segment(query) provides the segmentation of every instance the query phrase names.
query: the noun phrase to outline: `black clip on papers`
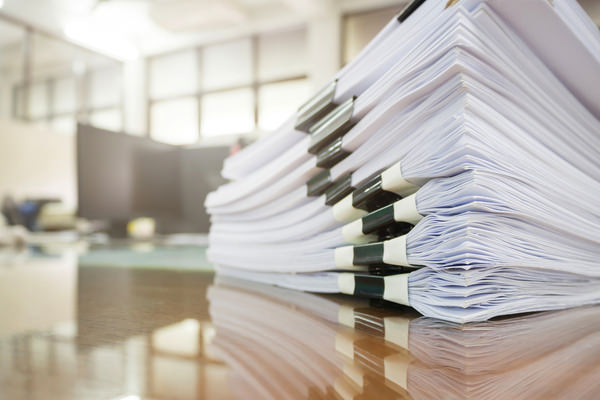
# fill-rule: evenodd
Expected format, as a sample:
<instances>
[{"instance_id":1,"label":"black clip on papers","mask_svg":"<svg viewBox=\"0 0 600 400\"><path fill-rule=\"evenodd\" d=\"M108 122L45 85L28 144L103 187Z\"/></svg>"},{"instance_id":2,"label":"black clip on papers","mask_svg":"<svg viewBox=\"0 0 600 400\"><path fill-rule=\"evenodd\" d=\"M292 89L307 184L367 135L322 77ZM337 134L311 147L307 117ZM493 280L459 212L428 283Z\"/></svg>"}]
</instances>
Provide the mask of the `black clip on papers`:
<instances>
[{"instance_id":1,"label":"black clip on papers","mask_svg":"<svg viewBox=\"0 0 600 400\"><path fill-rule=\"evenodd\" d=\"M334 80L319 91L299 108L297 114L295 129L306 132L308 132L310 127L332 110L335 106L334 100L337 83L337 80Z\"/></svg>"},{"instance_id":2,"label":"black clip on papers","mask_svg":"<svg viewBox=\"0 0 600 400\"><path fill-rule=\"evenodd\" d=\"M353 265L385 264L384 261L384 246L383 242L376 242L374 243L366 244L353 247Z\"/></svg>"},{"instance_id":3,"label":"black clip on papers","mask_svg":"<svg viewBox=\"0 0 600 400\"><path fill-rule=\"evenodd\" d=\"M355 124L351 121L353 114L355 97L352 97L337 107L316 124L312 126L310 130L311 136L311 140L308 149L309 153L314 154L318 154L319 151L333 140L345 134Z\"/></svg>"},{"instance_id":4,"label":"black clip on papers","mask_svg":"<svg viewBox=\"0 0 600 400\"><path fill-rule=\"evenodd\" d=\"M390 299L386 293L386 286L394 283L387 281L387 278L402 277L406 280L407 273L396 273L392 275L378 275L354 274L351 278L353 283L352 287L353 289L351 294L349 291L343 293L385 301L387 306L389 304L386 300ZM394 303L396 307L400 304L407 305L409 303L400 303L396 300Z\"/></svg>"},{"instance_id":5,"label":"black clip on papers","mask_svg":"<svg viewBox=\"0 0 600 400\"><path fill-rule=\"evenodd\" d=\"M393 203L368 214L362 218L362 230L363 234L375 232L387 225L395 222L394 217L394 210Z\"/></svg>"},{"instance_id":6,"label":"black clip on papers","mask_svg":"<svg viewBox=\"0 0 600 400\"><path fill-rule=\"evenodd\" d=\"M380 240L383 240L408 233L412 229L413 225L405 222L397 222L394 218L394 204L390 204L372 212L361 218L361 230L364 235L375 233L377 234Z\"/></svg>"},{"instance_id":7,"label":"black clip on papers","mask_svg":"<svg viewBox=\"0 0 600 400\"><path fill-rule=\"evenodd\" d=\"M325 192L326 196L326 205L331 206L338 202L351 193L354 189L351 185L352 179L351 175L348 174L333 183Z\"/></svg>"},{"instance_id":8,"label":"black clip on papers","mask_svg":"<svg viewBox=\"0 0 600 400\"><path fill-rule=\"evenodd\" d=\"M386 253L390 251L390 250L386 248L385 242L391 242L389 241L378 242L360 245L356 245L352 247L352 264L356 266L362 266L377 265L384 266L389 264L403 266L400 264L396 264L400 262L393 258L387 262L384 261ZM409 266L414 269L420 268L417 266Z\"/></svg>"},{"instance_id":9,"label":"black clip on papers","mask_svg":"<svg viewBox=\"0 0 600 400\"><path fill-rule=\"evenodd\" d=\"M368 271L369 275L385 276L403 273L411 272L411 270L403 266L395 266L383 264L372 264L368 266Z\"/></svg>"},{"instance_id":10,"label":"black clip on papers","mask_svg":"<svg viewBox=\"0 0 600 400\"><path fill-rule=\"evenodd\" d=\"M339 137L331 143L317 154L317 166L323 168L330 168L348 156L350 152L345 151L342 146L343 142L343 137Z\"/></svg>"},{"instance_id":11,"label":"black clip on papers","mask_svg":"<svg viewBox=\"0 0 600 400\"><path fill-rule=\"evenodd\" d=\"M383 298L385 287L384 280L382 276L372 275L355 275L354 279L355 285L354 295L363 297L378 298Z\"/></svg>"},{"instance_id":12,"label":"black clip on papers","mask_svg":"<svg viewBox=\"0 0 600 400\"><path fill-rule=\"evenodd\" d=\"M311 178L307 183L307 197L313 197L322 195L332 184L330 172L329 170L324 170L319 173Z\"/></svg>"},{"instance_id":13,"label":"black clip on papers","mask_svg":"<svg viewBox=\"0 0 600 400\"><path fill-rule=\"evenodd\" d=\"M384 191L382 187L382 180L381 175L377 175L366 182L354 191L352 195L352 206L358 209L362 209L366 211L372 211L398 200L402 197L392 192Z\"/></svg>"},{"instance_id":14,"label":"black clip on papers","mask_svg":"<svg viewBox=\"0 0 600 400\"><path fill-rule=\"evenodd\" d=\"M403 22L415 11L426 1L424 0L414 0L404 8L400 13L397 18L397 20L401 23Z\"/></svg>"}]
</instances>

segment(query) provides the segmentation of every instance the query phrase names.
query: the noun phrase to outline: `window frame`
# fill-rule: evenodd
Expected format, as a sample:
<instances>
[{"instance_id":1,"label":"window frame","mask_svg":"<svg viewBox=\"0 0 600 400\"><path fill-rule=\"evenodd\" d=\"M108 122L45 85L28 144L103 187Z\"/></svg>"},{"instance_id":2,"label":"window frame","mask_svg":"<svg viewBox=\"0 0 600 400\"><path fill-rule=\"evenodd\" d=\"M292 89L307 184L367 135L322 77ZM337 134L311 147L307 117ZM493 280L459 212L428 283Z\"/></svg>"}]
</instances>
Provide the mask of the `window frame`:
<instances>
[{"instance_id":1,"label":"window frame","mask_svg":"<svg viewBox=\"0 0 600 400\"><path fill-rule=\"evenodd\" d=\"M220 141L232 141L241 136L252 136L260 132L259 125L259 89L265 85L305 80L309 78L308 72L292 74L273 79L259 79L259 41L262 36L275 35L279 32L302 30L305 36L305 40L308 40L306 26L302 25L292 27L282 31L274 31L255 34L178 49L150 56L145 59L146 64L147 114L147 135L152 138L152 106L158 103L185 98L193 97L197 100L198 114L198 137L196 143ZM202 129L202 100L204 96L226 92L239 89L251 89L253 98L253 116L254 130L249 132L242 132L230 134L224 134L213 136L203 136ZM204 49L213 46L238 41L250 38L251 54L251 81L246 84L230 85L217 88L205 89L201 87L203 76L202 65ZM198 87L185 93L154 98L150 95L151 75L152 62L159 58L191 50L196 53L196 80Z\"/></svg>"},{"instance_id":2,"label":"window frame","mask_svg":"<svg viewBox=\"0 0 600 400\"><path fill-rule=\"evenodd\" d=\"M120 60L97 52L84 47L45 30L30 25L17 18L0 14L0 21L23 30L24 34L22 41L22 47L23 75L20 80L12 84L11 93L11 107L10 114L13 119L31 122L42 122L49 125L55 118L66 117L73 117L75 122L88 123L91 112L117 109L120 115L122 133L125 127L124 92L123 84L124 76L124 63ZM59 42L90 55L101 57L114 64L85 70L84 74L70 73L55 74L49 77L41 79L32 79L32 72L33 64L32 41L35 35ZM117 103L99 107L89 107L86 100L90 90L89 81L91 74L104 69L118 69L121 81L119 93L119 99ZM56 81L73 78L75 82L75 106L73 111L55 111L53 94ZM45 85L47 110L45 115L31 117L29 107L32 86L41 83Z\"/></svg>"}]
</instances>

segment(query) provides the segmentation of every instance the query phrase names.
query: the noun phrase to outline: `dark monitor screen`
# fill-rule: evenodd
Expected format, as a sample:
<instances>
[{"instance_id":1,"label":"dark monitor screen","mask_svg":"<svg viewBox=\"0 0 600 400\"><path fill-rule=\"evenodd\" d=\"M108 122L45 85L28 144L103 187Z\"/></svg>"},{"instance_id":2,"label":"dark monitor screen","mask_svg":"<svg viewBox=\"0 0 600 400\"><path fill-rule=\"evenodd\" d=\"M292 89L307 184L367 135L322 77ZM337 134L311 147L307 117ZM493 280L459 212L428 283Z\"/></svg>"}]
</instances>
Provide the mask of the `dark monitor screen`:
<instances>
[{"instance_id":1,"label":"dark monitor screen","mask_svg":"<svg viewBox=\"0 0 600 400\"><path fill-rule=\"evenodd\" d=\"M80 124L77 130L77 175L79 216L92 219L127 220L140 216L161 217L181 217L179 158L179 149L174 146L155 142L147 138L139 137L118 133Z\"/></svg>"},{"instance_id":2,"label":"dark monitor screen","mask_svg":"<svg viewBox=\"0 0 600 400\"><path fill-rule=\"evenodd\" d=\"M77 172L79 215L85 218L112 221L125 221L138 217L153 217L159 222L159 232L207 232L209 227L209 218L204 209L204 199L209 192L214 190L225 181L220 174L224 158L228 155L228 146L210 147L179 147L157 142L145 137L138 137L109 131L85 125L79 124L77 130Z\"/></svg>"}]
</instances>

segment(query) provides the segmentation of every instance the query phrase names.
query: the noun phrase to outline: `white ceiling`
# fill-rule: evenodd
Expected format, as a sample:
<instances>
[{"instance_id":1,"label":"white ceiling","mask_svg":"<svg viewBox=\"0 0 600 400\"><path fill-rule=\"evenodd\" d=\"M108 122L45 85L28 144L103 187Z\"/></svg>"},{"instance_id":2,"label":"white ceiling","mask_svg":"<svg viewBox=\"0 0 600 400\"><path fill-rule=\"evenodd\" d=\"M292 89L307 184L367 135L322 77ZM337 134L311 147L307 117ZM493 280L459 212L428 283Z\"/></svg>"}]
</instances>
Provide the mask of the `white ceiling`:
<instances>
[{"instance_id":1,"label":"white ceiling","mask_svg":"<svg viewBox=\"0 0 600 400\"><path fill-rule=\"evenodd\" d=\"M316 13L325 11L335 0L41 0L5 0L1 12L34 26L64 36L87 47L124 59L142 54L150 54L185 45L234 36L261 29L275 29L289 25L297 25ZM6 35L0 30L0 41L18 39L14 34Z\"/></svg>"},{"instance_id":2,"label":"white ceiling","mask_svg":"<svg viewBox=\"0 0 600 400\"><path fill-rule=\"evenodd\" d=\"M4 24L0 20L0 46L4 46L18 42L22 40L24 36L24 30L12 25Z\"/></svg>"},{"instance_id":3,"label":"white ceiling","mask_svg":"<svg viewBox=\"0 0 600 400\"><path fill-rule=\"evenodd\" d=\"M354 10L373 8L389 5L399 5L403 0L5 0L1 12L32 25L65 37L84 46L121 59L134 58L140 55L152 54L181 47L229 38L256 32L281 29L300 24L309 19L318 17L337 9ZM0 20L0 45L18 40L23 32L8 28ZM596 23L600 25L600 0L580 0L581 4L592 14Z\"/></svg>"}]
</instances>

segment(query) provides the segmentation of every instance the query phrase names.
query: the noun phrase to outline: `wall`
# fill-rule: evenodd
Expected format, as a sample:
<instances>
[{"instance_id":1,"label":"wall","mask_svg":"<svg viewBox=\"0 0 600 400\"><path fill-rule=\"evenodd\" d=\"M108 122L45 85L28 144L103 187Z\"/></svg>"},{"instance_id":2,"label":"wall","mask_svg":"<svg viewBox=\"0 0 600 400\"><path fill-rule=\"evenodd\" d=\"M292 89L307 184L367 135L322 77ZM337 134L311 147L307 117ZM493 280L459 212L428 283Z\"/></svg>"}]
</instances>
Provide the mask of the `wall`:
<instances>
[{"instance_id":1,"label":"wall","mask_svg":"<svg viewBox=\"0 0 600 400\"><path fill-rule=\"evenodd\" d=\"M76 206L76 188L75 137L58 134L19 122L0 119L0 197L6 194L10 194L18 198L31 197L59 197L69 206Z\"/></svg>"}]
</instances>

